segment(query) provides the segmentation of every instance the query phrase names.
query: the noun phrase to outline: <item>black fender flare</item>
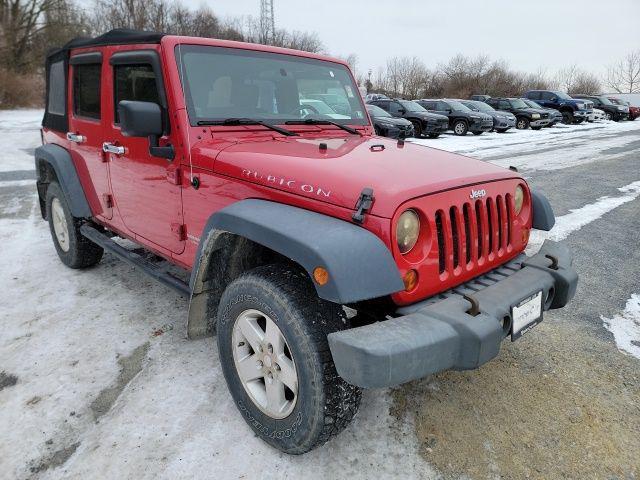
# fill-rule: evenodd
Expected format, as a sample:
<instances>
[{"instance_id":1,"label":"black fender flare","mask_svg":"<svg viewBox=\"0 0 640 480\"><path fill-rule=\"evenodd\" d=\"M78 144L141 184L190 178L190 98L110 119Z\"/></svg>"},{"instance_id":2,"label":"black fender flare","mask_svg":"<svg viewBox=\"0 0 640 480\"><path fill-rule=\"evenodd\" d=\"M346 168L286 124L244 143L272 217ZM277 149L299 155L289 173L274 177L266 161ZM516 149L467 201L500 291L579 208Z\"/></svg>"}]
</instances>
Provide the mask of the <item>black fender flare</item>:
<instances>
[{"instance_id":1,"label":"black fender flare","mask_svg":"<svg viewBox=\"0 0 640 480\"><path fill-rule=\"evenodd\" d=\"M544 194L539 191L531 189L531 198L533 214L533 218L532 227L535 229L547 231L551 230L555 224L555 217L552 206Z\"/></svg>"},{"instance_id":2,"label":"black fender flare","mask_svg":"<svg viewBox=\"0 0 640 480\"><path fill-rule=\"evenodd\" d=\"M189 338L206 334L207 318L202 318L210 309L204 295L209 258L214 251L220 249L224 233L230 233L257 243L296 262L313 278L313 272L316 267L323 267L329 272L329 281L324 285L313 282L319 297L335 303L347 304L388 295L404 289L404 284L392 254L382 240L369 231L355 224L319 213L288 205L257 199L247 199L232 204L213 214L208 220L201 236L190 279L191 300L187 330Z\"/></svg>"},{"instance_id":3,"label":"black fender flare","mask_svg":"<svg viewBox=\"0 0 640 480\"><path fill-rule=\"evenodd\" d=\"M79 179L78 174L69 152L64 148L55 144L47 144L36 148L35 153L35 160L36 170L38 177L37 184L42 184L41 172L40 167L41 162L45 162L51 166L55 173L61 188L67 198L72 215L79 218L87 218L93 216Z\"/></svg>"}]
</instances>

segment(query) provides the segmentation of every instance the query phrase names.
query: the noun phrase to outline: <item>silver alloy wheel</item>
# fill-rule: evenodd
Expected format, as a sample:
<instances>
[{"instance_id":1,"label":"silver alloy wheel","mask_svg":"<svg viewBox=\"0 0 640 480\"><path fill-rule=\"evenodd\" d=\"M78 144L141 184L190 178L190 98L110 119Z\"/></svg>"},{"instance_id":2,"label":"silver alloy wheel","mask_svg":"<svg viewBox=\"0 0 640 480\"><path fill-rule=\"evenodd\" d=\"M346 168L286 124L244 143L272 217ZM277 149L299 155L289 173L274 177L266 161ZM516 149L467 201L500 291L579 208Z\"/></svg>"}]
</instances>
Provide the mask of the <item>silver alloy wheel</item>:
<instances>
[{"instance_id":1,"label":"silver alloy wheel","mask_svg":"<svg viewBox=\"0 0 640 480\"><path fill-rule=\"evenodd\" d=\"M612 120L613 118L611 113L607 112L606 115L606 120Z\"/></svg>"},{"instance_id":2,"label":"silver alloy wheel","mask_svg":"<svg viewBox=\"0 0 640 480\"><path fill-rule=\"evenodd\" d=\"M455 133L459 135L461 135L463 134L465 130L465 126L463 122L457 122L455 126Z\"/></svg>"},{"instance_id":3,"label":"silver alloy wheel","mask_svg":"<svg viewBox=\"0 0 640 480\"><path fill-rule=\"evenodd\" d=\"M64 210L60 201L57 197L52 200L51 207L51 213L54 230L59 247L65 252L68 252L70 247L69 242L69 235L67 222Z\"/></svg>"},{"instance_id":4,"label":"silver alloy wheel","mask_svg":"<svg viewBox=\"0 0 640 480\"><path fill-rule=\"evenodd\" d=\"M257 310L252 309L243 311L236 319L233 328L232 338L234 363L239 377L245 390L255 405L264 413L273 418L279 419L287 417L295 407L298 394L298 378L294 360L287 343L280 329L271 318Z\"/></svg>"},{"instance_id":5,"label":"silver alloy wheel","mask_svg":"<svg viewBox=\"0 0 640 480\"><path fill-rule=\"evenodd\" d=\"M520 129L524 129L526 124L525 120L522 119L517 122L517 128Z\"/></svg>"}]
</instances>

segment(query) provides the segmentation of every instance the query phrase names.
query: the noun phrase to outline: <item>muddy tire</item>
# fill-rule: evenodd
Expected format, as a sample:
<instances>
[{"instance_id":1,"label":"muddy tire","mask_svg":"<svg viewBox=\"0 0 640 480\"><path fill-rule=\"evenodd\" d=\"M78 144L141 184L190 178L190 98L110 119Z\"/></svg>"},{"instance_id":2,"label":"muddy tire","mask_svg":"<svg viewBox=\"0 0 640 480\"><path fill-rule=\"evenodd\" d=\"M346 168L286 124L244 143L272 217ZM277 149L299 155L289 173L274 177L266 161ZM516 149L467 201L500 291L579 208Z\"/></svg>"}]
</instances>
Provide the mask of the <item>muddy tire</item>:
<instances>
[{"instance_id":1,"label":"muddy tire","mask_svg":"<svg viewBox=\"0 0 640 480\"><path fill-rule=\"evenodd\" d=\"M516 129L523 130L528 129L530 124L529 120L525 117L518 117L516 121Z\"/></svg>"},{"instance_id":2,"label":"muddy tire","mask_svg":"<svg viewBox=\"0 0 640 480\"><path fill-rule=\"evenodd\" d=\"M66 197L60 187L55 181L48 185L46 196L46 213L54 246L60 259L66 266L76 269L89 267L98 263L103 255L103 249L80 234L80 220L72 216Z\"/></svg>"},{"instance_id":3,"label":"muddy tire","mask_svg":"<svg viewBox=\"0 0 640 480\"><path fill-rule=\"evenodd\" d=\"M362 392L356 387L348 384L337 374L327 342L327 334L345 328L346 322L341 306L320 299L306 274L294 268L278 265L267 265L247 272L232 282L222 296L217 313L217 342L221 365L230 392L244 419L259 437L277 449L290 454L302 454L326 442L345 428L351 422L359 407Z\"/></svg>"}]
</instances>

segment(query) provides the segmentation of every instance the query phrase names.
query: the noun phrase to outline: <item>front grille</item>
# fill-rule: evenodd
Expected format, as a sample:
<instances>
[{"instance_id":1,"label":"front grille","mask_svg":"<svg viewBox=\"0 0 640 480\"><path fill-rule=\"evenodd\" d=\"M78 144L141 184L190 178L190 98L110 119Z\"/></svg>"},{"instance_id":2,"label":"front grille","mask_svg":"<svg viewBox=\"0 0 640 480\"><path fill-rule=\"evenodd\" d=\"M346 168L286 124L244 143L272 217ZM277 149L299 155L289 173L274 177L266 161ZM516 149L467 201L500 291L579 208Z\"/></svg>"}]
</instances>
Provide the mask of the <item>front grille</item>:
<instances>
[{"instance_id":1,"label":"front grille","mask_svg":"<svg viewBox=\"0 0 640 480\"><path fill-rule=\"evenodd\" d=\"M549 113L542 113L541 116L541 118L545 119L549 118Z\"/></svg>"},{"instance_id":2,"label":"front grille","mask_svg":"<svg viewBox=\"0 0 640 480\"><path fill-rule=\"evenodd\" d=\"M435 215L436 237L438 244L438 262L440 275L446 272L454 275L459 268L470 269L476 264L482 264L495 258L504 256L512 241L512 199L510 194L464 202L461 209L457 206L451 206L448 211L438 210Z\"/></svg>"}]
</instances>

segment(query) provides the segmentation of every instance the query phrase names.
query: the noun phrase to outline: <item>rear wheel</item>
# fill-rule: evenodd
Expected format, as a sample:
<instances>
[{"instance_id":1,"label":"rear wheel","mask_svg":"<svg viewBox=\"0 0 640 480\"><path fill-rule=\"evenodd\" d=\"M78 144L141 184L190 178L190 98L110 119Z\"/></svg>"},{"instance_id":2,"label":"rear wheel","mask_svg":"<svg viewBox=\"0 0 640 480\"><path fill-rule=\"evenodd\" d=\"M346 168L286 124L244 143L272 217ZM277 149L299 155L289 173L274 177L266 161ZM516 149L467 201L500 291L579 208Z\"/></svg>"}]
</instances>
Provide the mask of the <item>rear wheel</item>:
<instances>
[{"instance_id":1,"label":"rear wheel","mask_svg":"<svg viewBox=\"0 0 640 480\"><path fill-rule=\"evenodd\" d=\"M433 139L435 139L439 137L440 135L440 133L430 133L429 135L428 133L428 138Z\"/></svg>"},{"instance_id":2,"label":"rear wheel","mask_svg":"<svg viewBox=\"0 0 640 480\"><path fill-rule=\"evenodd\" d=\"M484 132L480 131L476 131L472 132L474 135L480 135Z\"/></svg>"},{"instance_id":3,"label":"rear wheel","mask_svg":"<svg viewBox=\"0 0 640 480\"><path fill-rule=\"evenodd\" d=\"M462 136L466 135L468 131L468 127L467 123L463 120L458 120L454 122L453 126L453 130L455 134L455 135Z\"/></svg>"},{"instance_id":4,"label":"rear wheel","mask_svg":"<svg viewBox=\"0 0 640 480\"><path fill-rule=\"evenodd\" d=\"M102 259L103 249L80 234L80 219L73 217L64 194L60 187L55 181L48 185L46 196L46 213L54 245L61 261L69 267L75 269L88 267L96 264Z\"/></svg>"},{"instance_id":5,"label":"rear wheel","mask_svg":"<svg viewBox=\"0 0 640 480\"><path fill-rule=\"evenodd\" d=\"M293 268L279 265L268 265L249 271L232 282L225 291L220 302L217 319L217 344L222 368L230 392L245 420L258 436L277 449L290 454L302 454L324 443L347 426L357 411L361 396L358 388L347 383L337 374L327 342L328 333L345 328L345 318L342 306L320 299L306 274Z\"/></svg>"},{"instance_id":6,"label":"rear wheel","mask_svg":"<svg viewBox=\"0 0 640 480\"><path fill-rule=\"evenodd\" d=\"M529 128L530 123L528 119L525 117L518 117L516 123L516 128L521 130Z\"/></svg>"},{"instance_id":7,"label":"rear wheel","mask_svg":"<svg viewBox=\"0 0 640 480\"><path fill-rule=\"evenodd\" d=\"M609 121L613 120L613 117L611 113L610 112L606 112L605 115L606 116L606 120L610 120Z\"/></svg>"}]
</instances>

